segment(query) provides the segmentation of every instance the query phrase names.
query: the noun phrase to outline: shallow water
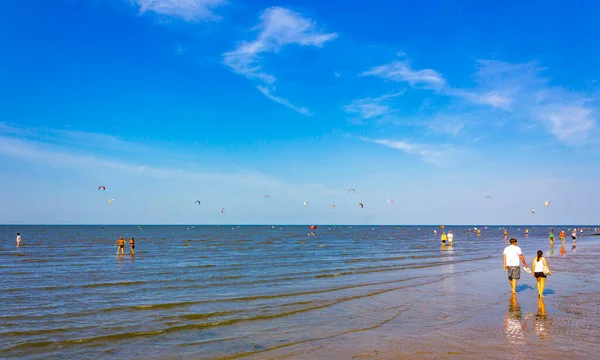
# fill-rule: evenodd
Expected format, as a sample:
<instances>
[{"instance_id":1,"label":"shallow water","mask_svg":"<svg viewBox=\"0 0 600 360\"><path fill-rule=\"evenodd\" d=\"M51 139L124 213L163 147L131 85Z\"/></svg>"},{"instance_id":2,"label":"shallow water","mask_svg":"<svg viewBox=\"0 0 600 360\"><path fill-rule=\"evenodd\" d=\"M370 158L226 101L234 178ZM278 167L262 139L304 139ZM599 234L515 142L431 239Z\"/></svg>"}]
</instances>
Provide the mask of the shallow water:
<instances>
[{"instance_id":1,"label":"shallow water","mask_svg":"<svg viewBox=\"0 0 600 360\"><path fill-rule=\"evenodd\" d=\"M502 267L503 233L497 227L485 229L479 238L469 227L445 227L455 233L454 248L441 249L438 227L324 226L316 231L317 236L307 236L308 226L141 226L0 226L0 271L2 278L0 289L0 356L27 359L64 358L179 359L282 355L289 349L304 348L319 341L338 345L342 338L386 328L417 334L445 326L461 326L478 314L506 302L504 294L509 288ZM552 256L564 259L575 256L599 238L584 236L573 253L570 239L563 250L558 240L552 255L547 243L548 227L528 227L531 236L525 239L523 226L509 228L510 236L516 236L529 262L538 248L544 249L553 268ZM115 242L120 235L136 238L136 255L117 256ZM562 280L565 289L579 281L565 271ZM14 237L18 231L23 235L23 245L15 248Z\"/></svg>"}]
</instances>

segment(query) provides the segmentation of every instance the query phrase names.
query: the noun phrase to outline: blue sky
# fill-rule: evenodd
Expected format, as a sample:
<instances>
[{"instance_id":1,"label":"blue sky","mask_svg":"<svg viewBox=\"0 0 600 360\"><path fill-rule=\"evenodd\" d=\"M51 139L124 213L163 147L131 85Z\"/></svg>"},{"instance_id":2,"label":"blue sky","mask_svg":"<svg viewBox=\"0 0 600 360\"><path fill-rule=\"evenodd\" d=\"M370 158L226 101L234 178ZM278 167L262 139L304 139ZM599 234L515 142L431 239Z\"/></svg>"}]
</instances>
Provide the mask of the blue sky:
<instances>
[{"instance_id":1,"label":"blue sky","mask_svg":"<svg viewBox=\"0 0 600 360\"><path fill-rule=\"evenodd\" d=\"M353 4L343 1L149 0L36 0L0 2L0 149L1 223L118 224L226 224L330 223L387 224L600 224L600 196L596 186L600 171L600 136L598 120L600 105L600 49L595 46L600 5L595 2L509 1L496 4L470 1L376 1Z\"/></svg>"}]
</instances>

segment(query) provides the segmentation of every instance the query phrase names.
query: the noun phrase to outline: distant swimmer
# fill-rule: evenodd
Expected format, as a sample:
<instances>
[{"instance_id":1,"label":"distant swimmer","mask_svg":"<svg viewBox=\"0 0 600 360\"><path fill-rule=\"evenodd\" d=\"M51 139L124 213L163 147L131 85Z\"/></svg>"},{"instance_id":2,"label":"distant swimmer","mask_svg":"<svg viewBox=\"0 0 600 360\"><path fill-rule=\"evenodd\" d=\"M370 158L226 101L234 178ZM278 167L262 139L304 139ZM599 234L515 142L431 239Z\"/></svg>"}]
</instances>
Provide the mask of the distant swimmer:
<instances>
[{"instance_id":1,"label":"distant swimmer","mask_svg":"<svg viewBox=\"0 0 600 360\"><path fill-rule=\"evenodd\" d=\"M20 246L22 240L21 237L20 233L17 233L16 240L16 245L19 246Z\"/></svg>"},{"instance_id":2,"label":"distant swimmer","mask_svg":"<svg viewBox=\"0 0 600 360\"><path fill-rule=\"evenodd\" d=\"M507 241L508 240L508 236L509 234L507 229L505 229L504 232L504 241Z\"/></svg>"},{"instance_id":3,"label":"distant swimmer","mask_svg":"<svg viewBox=\"0 0 600 360\"><path fill-rule=\"evenodd\" d=\"M525 236L528 237L529 235L529 230L527 229L525 229Z\"/></svg>"},{"instance_id":4,"label":"distant swimmer","mask_svg":"<svg viewBox=\"0 0 600 360\"><path fill-rule=\"evenodd\" d=\"M124 254L125 239L121 236L116 242L117 246L118 246L117 255L122 254Z\"/></svg>"},{"instance_id":5,"label":"distant swimmer","mask_svg":"<svg viewBox=\"0 0 600 360\"><path fill-rule=\"evenodd\" d=\"M436 234L437 236L437 230L434 229L433 231L435 236Z\"/></svg>"},{"instance_id":6,"label":"distant swimmer","mask_svg":"<svg viewBox=\"0 0 600 360\"><path fill-rule=\"evenodd\" d=\"M445 232L442 232L441 239L443 245L445 245L447 240L447 236Z\"/></svg>"},{"instance_id":7,"label":"distant swimmer","mask_svg":"<svg viewBox=\"0 0 600 360\"><path fill-rule=\"evenodd\" d=\"M481 230L479 229L477 229L477 236L481 236Z\"/></svg>"},{"instance_id":8,"label":"distant swimmer","mask_svg":"<svg viewBox=\"0 0 600 360\"><path fill-rule=\"evenodd\" d=\"M454 236L452 232L453 231L449 231L447 235L448 245L451 246L452 246L453 242L453 238Z\"/></svg>"},{"instance_id":9,"label":"distant swimmer","mask_svg":"<svg viewBox=\"0 0 600 360\"><path fill-rule=\"evenodd\" d=\"M580 228L580 236L583 236L583 232L584 232L583 228Z\"/></svg>"},{"instance_id":10,"label":"distant swimmer","mask_svg":"<svg viewBox=\"0 0 600 360\"><path fill-rule=\"evenodd\" d=\"M134 248L135 250L135 241L134 237L132 237L129 242L130 250L131 255L135 255Z\"/></svg>"}]
</instances>

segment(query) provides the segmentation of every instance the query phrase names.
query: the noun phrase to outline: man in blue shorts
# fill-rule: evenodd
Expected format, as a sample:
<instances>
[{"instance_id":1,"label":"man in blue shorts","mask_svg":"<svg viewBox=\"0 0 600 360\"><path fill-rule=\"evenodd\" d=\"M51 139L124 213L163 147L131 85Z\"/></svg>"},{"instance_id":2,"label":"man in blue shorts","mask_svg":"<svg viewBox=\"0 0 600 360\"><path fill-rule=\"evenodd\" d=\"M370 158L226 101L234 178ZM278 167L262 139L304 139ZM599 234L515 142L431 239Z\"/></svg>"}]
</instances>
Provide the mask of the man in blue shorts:
<instances>
[{"instance_id":1,"label":"man in blue shorts","mask_svg":"<svg viewBox=\"0 0 600 360\"><path fill-rule=\"evenodd\" d=\"M505 248L503 254L504 269L508 271L508 278L510 282L512 293L515 294L516 292L517 281L520 279L520 261L524 264L524 268L528 269L526 262L521 250L517 245L517 239L511 237L510 241L510 245Z\"/></svg>"}]
</instances>

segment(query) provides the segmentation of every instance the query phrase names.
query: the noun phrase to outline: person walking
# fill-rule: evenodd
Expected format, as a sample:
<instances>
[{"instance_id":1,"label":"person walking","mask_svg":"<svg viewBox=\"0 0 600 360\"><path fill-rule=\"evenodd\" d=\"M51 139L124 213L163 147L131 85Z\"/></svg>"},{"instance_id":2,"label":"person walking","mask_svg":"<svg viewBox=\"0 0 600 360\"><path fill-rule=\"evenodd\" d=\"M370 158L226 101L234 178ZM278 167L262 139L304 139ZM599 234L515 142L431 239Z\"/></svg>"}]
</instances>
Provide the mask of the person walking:
<instances>
[{"instance_id":1,"label":"person walking","mask_svg":"<svg viewBox=\"0 0 600 360\"><path fill-rule=\"evenodd\" d=\"M516 290L517 283L520 278L520 261L524 264L524 268L528 269L526 261L522 253L521 248L517 246L517 238L511 238L509 246L505 247L503 254L504 269L508 271L508 277L511 287L512 293L515 294Z\"/></svg>"},{"instance_id":2,"label":"person walking","mask_svg":"<svg viewBox=\"0 0 600 360\"><path fill-rule=\"evenodd\" d=\"M545 286L545 282L547 275L551 275L551 273L546 260L543 256L543 252L541 250L537 250L537 255L532 261L532 274L535 279L536 277L537 283L538 293L538 297L542 298Z\"/></svg>"}]
</instances>

